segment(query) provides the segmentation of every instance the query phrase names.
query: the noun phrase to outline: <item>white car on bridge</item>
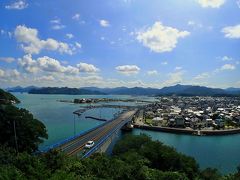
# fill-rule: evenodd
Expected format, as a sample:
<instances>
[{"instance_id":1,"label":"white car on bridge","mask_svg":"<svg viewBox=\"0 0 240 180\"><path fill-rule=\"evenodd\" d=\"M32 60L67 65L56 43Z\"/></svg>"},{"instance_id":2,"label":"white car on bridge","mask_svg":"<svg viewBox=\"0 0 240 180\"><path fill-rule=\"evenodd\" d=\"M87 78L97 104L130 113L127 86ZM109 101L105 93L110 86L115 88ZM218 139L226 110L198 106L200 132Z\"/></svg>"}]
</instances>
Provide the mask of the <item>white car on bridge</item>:
<instances>
[{"instance_id":1,"label":"white car on bridge","mask_svg":"<svg viewBox=\"0 0 240 180\"><path fill-rule=\"evenodd\" d=\"M94 145L94 141L89 141L85 144L85 148L89 149L93 147Z\"/></svg>"}]
</instances>

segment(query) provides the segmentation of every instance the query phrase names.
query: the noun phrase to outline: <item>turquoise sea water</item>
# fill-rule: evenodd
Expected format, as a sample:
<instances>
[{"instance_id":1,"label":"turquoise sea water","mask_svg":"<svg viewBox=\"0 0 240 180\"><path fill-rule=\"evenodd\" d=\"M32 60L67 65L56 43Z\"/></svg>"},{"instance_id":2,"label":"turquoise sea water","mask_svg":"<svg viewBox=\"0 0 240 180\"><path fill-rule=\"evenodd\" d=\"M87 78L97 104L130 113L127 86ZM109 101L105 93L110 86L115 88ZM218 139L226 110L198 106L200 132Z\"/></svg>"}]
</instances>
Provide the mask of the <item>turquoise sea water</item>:
<instances>
[{"instance_id":1,"label":"turquoise sea water","mask_svg":"<svg viewBox=\"0 0 240 180\"><path fill-rule=\"evenodd\" d=\"M81 105L59 102L56 100L72 100L75 98L97 98L104 97L120 99L137 98L142 100L146 99L153 100L153 98L143 97L119 96L97 96L63 95L36 95L15 93L14 95L22 101L18 106L28 109L34 116L36 118L42 121L46 126L48 131L49 137L41 146L42 148L74 135L74 117L76 124L75 129L77 134L99 125L104 122L83 118L87 115L90 115L107 119L111 119L116 112L120 111L120 109L107 109L105 108L88 111L81 117L74 116L72 112L80 108ZM178 151L191 156L195 158L199 164L201 168L210 167L214 167L218 169L223 173L234 172L236 168L240 163L240 134L225 136L203 136L201 137L195 136L174 134L168 133L148 131L135 129L132 133L137 134L144 133L150 135L154 140L158 140L177 149ZM134 103L126 103L130 105Z\"/></svg>"}]
</instances>

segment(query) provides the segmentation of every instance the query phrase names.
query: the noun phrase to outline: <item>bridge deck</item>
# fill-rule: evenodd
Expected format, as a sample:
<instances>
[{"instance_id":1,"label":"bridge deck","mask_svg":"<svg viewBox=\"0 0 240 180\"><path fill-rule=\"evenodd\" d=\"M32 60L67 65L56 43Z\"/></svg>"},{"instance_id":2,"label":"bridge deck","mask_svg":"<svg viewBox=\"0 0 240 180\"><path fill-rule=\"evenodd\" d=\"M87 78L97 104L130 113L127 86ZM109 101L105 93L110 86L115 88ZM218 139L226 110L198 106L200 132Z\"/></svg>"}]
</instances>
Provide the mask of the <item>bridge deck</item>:
<instances>
[{"instance_id":1,"label":"bridge deck","mask_svg":"<svg viewBox=\"0 0 240 180\"><path fill-rule=\"evenodd\" d=\"M78 137L70 141L63 144L56 148L64 152L69 155L75 155L82 151L83 151L84 147L87 142L88 141L92 140L95 142L95 146L96 145L107 135L114 129L125 122L129 121L130 118L135 114L137 110L130 110L123 113L118 117L115 119L108 122L102 126Z\"/></svg>"}]
</instances>

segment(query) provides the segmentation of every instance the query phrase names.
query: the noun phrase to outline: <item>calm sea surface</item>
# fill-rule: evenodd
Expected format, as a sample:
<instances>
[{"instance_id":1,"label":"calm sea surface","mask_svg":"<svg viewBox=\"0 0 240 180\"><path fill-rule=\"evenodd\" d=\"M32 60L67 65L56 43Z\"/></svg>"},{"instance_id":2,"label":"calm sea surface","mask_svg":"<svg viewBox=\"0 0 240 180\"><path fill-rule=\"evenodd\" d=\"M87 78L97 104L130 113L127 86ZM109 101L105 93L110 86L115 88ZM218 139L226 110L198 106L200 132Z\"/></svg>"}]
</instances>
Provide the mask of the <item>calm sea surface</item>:
<instances>
[{"instance_id":1,"label":"calm sea surface","mask_svg":"<svg viewBox=\"0 0 240 180\"><path fill-rule=\"evenodd\" d=\"M80 133L101 124L102 122L89 119L85 119L85 116L91 116L104 118L109 120L112 119L114 114L120 111L120 109L104 108L89 111L85 113L80 117L74 116L72 112L82 107L81 105L68 103L59 102L56 100L72 100L75 98L99 98L104 97L120 99L125 99L132 98L144 100L153 100L153 98L145 97L117 96L108 96L100 95L96 96L90 95L86 96L74 95L36 95L15 93L14 95L22 101L18 106L28 109L35 117L43 122L47 128L49 137L39 148L43 148L74 135L74 118L75 120L75 128L76 134ZM240 164L240 134L236 135L222 136L202 136L202 137L186 135L182 135L167 133L148 131L135 129L132 134L137 134L144 133L150 135L154 140L158 140L177 149L178 151L191 156L195 158L199 164L201 168L210 167L214 167L218 169L223 173L233 172L236 171L236 167ZM110 104L124 104L133 105L133 103L115 103Z\"/></svg>"}]
</instances>

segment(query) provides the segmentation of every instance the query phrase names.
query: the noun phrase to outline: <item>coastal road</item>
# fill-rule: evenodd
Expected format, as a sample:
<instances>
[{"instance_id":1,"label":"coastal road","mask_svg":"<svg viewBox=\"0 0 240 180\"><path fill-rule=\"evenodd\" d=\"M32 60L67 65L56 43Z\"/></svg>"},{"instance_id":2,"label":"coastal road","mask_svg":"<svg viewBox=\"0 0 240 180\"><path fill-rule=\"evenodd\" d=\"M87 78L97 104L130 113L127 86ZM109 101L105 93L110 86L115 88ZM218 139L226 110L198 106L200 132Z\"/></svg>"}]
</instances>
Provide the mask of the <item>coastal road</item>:
<instances>
[{"instance_id":1,"label":"coastal road","mask_svg":"<svg viewBox=\"0 0 240 180\"><path fill-rule=\"evenodd\" d=\"M118 117L115 119L96 129L78 137L58 147L57 149L62 151L66 153L68 155L75 155L83 151L84 147L87 142L91 140L95 142L95 145L102 139L112 130L125 121L127 122L127 120L133 116L136 113L137 109L133 110L130 110L123 113Z\"/></svg>"}]
</instances>

